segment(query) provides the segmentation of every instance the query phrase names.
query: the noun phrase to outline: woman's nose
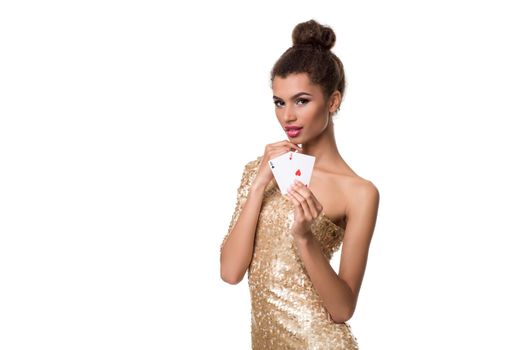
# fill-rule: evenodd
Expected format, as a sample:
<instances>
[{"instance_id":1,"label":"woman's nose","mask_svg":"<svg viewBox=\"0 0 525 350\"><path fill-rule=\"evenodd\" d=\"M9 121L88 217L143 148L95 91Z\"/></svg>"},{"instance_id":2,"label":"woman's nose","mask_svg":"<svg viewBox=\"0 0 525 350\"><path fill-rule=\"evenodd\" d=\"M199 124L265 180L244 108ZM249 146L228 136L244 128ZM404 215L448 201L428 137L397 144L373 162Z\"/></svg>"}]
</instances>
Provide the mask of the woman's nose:
<instances>
[{"instance_id":1,"label":"woman's nose","mask_svg":"<svg viewBox=\"0 0 525 350\"><path fill-rule=\"evenodd\" d=\"M288 121L292 121L296 119L295 116L294 112L291 107L286 107L284 111L284 120L288 122Z\"/></svg>"}]
</instances>

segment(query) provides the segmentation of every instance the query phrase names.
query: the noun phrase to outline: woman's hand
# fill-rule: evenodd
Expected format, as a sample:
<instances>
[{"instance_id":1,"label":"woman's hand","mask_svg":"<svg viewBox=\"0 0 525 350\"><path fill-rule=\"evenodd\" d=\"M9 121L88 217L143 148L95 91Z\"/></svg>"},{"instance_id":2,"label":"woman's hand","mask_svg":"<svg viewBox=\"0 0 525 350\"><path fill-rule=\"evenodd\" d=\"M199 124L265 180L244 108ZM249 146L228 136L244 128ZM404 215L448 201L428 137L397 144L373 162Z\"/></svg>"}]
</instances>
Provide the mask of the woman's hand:
<instances>
[{"instance_id":1,"label":"woman's hand","mask_svg":"<svg viewBox=\"0 0 525 350\"><path fill-rule=\"evenodd\" d=\"M259 167L258 172L254 180L252 185L260 186L265 188L268 184L273 178L273 174L268 164L268 161L291 150L291 149L295 149L299 152L302 152L302 148L295 144L287 140L283 140L275 143L267 144L265 148L264 154L261 160Z\"/></svg>"},{"instance_id":2,"label":"woman's hand","mask_svg":"<svg viewBox=\"0 0 525 350\"><path fill-rule=\"evenodd\" d=\"M295 207L294 214L294 222L291 231L295 239L304 239L309 238L311 234L310 227L312 223L321 213L323 209L322 205L308 187L298 180L294 180L293 184L287 191L286 197L292 200Z\"/></svg>"}]
</instances>

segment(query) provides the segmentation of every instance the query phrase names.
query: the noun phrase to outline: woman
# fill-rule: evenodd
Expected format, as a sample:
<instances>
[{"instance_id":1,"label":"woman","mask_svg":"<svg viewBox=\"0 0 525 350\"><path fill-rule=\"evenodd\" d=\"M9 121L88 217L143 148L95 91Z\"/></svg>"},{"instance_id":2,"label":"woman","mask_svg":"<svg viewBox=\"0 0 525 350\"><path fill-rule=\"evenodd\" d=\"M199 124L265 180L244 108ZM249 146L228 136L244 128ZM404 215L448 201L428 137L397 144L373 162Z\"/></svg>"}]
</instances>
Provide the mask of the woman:
<instances>
[{"instance_id":1,"label":"woman","mask_svg":"<svg viewBox=\"0 0 525 350\"><path fill-rule=\"evenodd\" d=\"M357 340L347 322L354 313L367 262L368 251L376 222L379 200L379 192L373 183L357 175L346 163L338 152L334 136L333 116L339 109L345 87L343 64L331 51L336 37L332 29L311 20L297 25L292 32L293 46L283 53L272 69L271 78L276 115L281 127L287 132L288 140L267 144L263 155L245 165L237 195L237 203L228 231L221 245L221 278L228 283L235 284L240 282L247 270L252 308L252 349L358 349ZM267 161L291 150L316 157L309 187L299 182L289 188L286 196L281 195ZM330 264L330 258L340 246L341 254L339 273L335 273Z\"/></svg>"}]
</instances>

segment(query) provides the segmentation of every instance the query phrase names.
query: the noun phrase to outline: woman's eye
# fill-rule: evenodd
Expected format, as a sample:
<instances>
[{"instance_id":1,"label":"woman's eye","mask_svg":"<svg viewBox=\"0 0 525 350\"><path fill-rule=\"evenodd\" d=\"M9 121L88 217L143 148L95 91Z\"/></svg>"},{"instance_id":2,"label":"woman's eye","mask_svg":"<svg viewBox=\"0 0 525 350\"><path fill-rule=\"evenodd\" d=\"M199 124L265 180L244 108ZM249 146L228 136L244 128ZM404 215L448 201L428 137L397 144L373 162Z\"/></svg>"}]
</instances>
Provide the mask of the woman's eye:
<instances>
[{"instance_id":1,"label":"woman's eye","mask_svg":"<svg viewBox=\"0 0 525 350\"><path fill-rule=\"evenodd\" d=\"M305 104L309 102L309 100L307 99L301 98L296 101L300 104ZM282 106L283 101L275 100L274 102L275 106L280 107Z\"/></svg>"}]
</instances>

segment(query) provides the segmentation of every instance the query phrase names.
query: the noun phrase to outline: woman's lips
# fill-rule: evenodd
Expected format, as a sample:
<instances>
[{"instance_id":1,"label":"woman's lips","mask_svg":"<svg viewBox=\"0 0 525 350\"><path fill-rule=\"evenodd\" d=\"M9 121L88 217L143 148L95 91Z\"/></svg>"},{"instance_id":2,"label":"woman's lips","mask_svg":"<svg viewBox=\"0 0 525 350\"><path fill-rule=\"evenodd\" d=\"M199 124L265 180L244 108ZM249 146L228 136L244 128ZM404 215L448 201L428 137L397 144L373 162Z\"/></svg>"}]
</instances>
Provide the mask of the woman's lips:
<instances>
[{"instance_id":1,"label":"woman's lips","mask_svg":"<svg viewBox=\"0 0 525 350\"><path fill-rule=\"evenodd\" d=\"M300 129L291 129L286 132L289 137L297 137L301 131L302 129L302 128Z\"/></svg>"}]
</instances>

